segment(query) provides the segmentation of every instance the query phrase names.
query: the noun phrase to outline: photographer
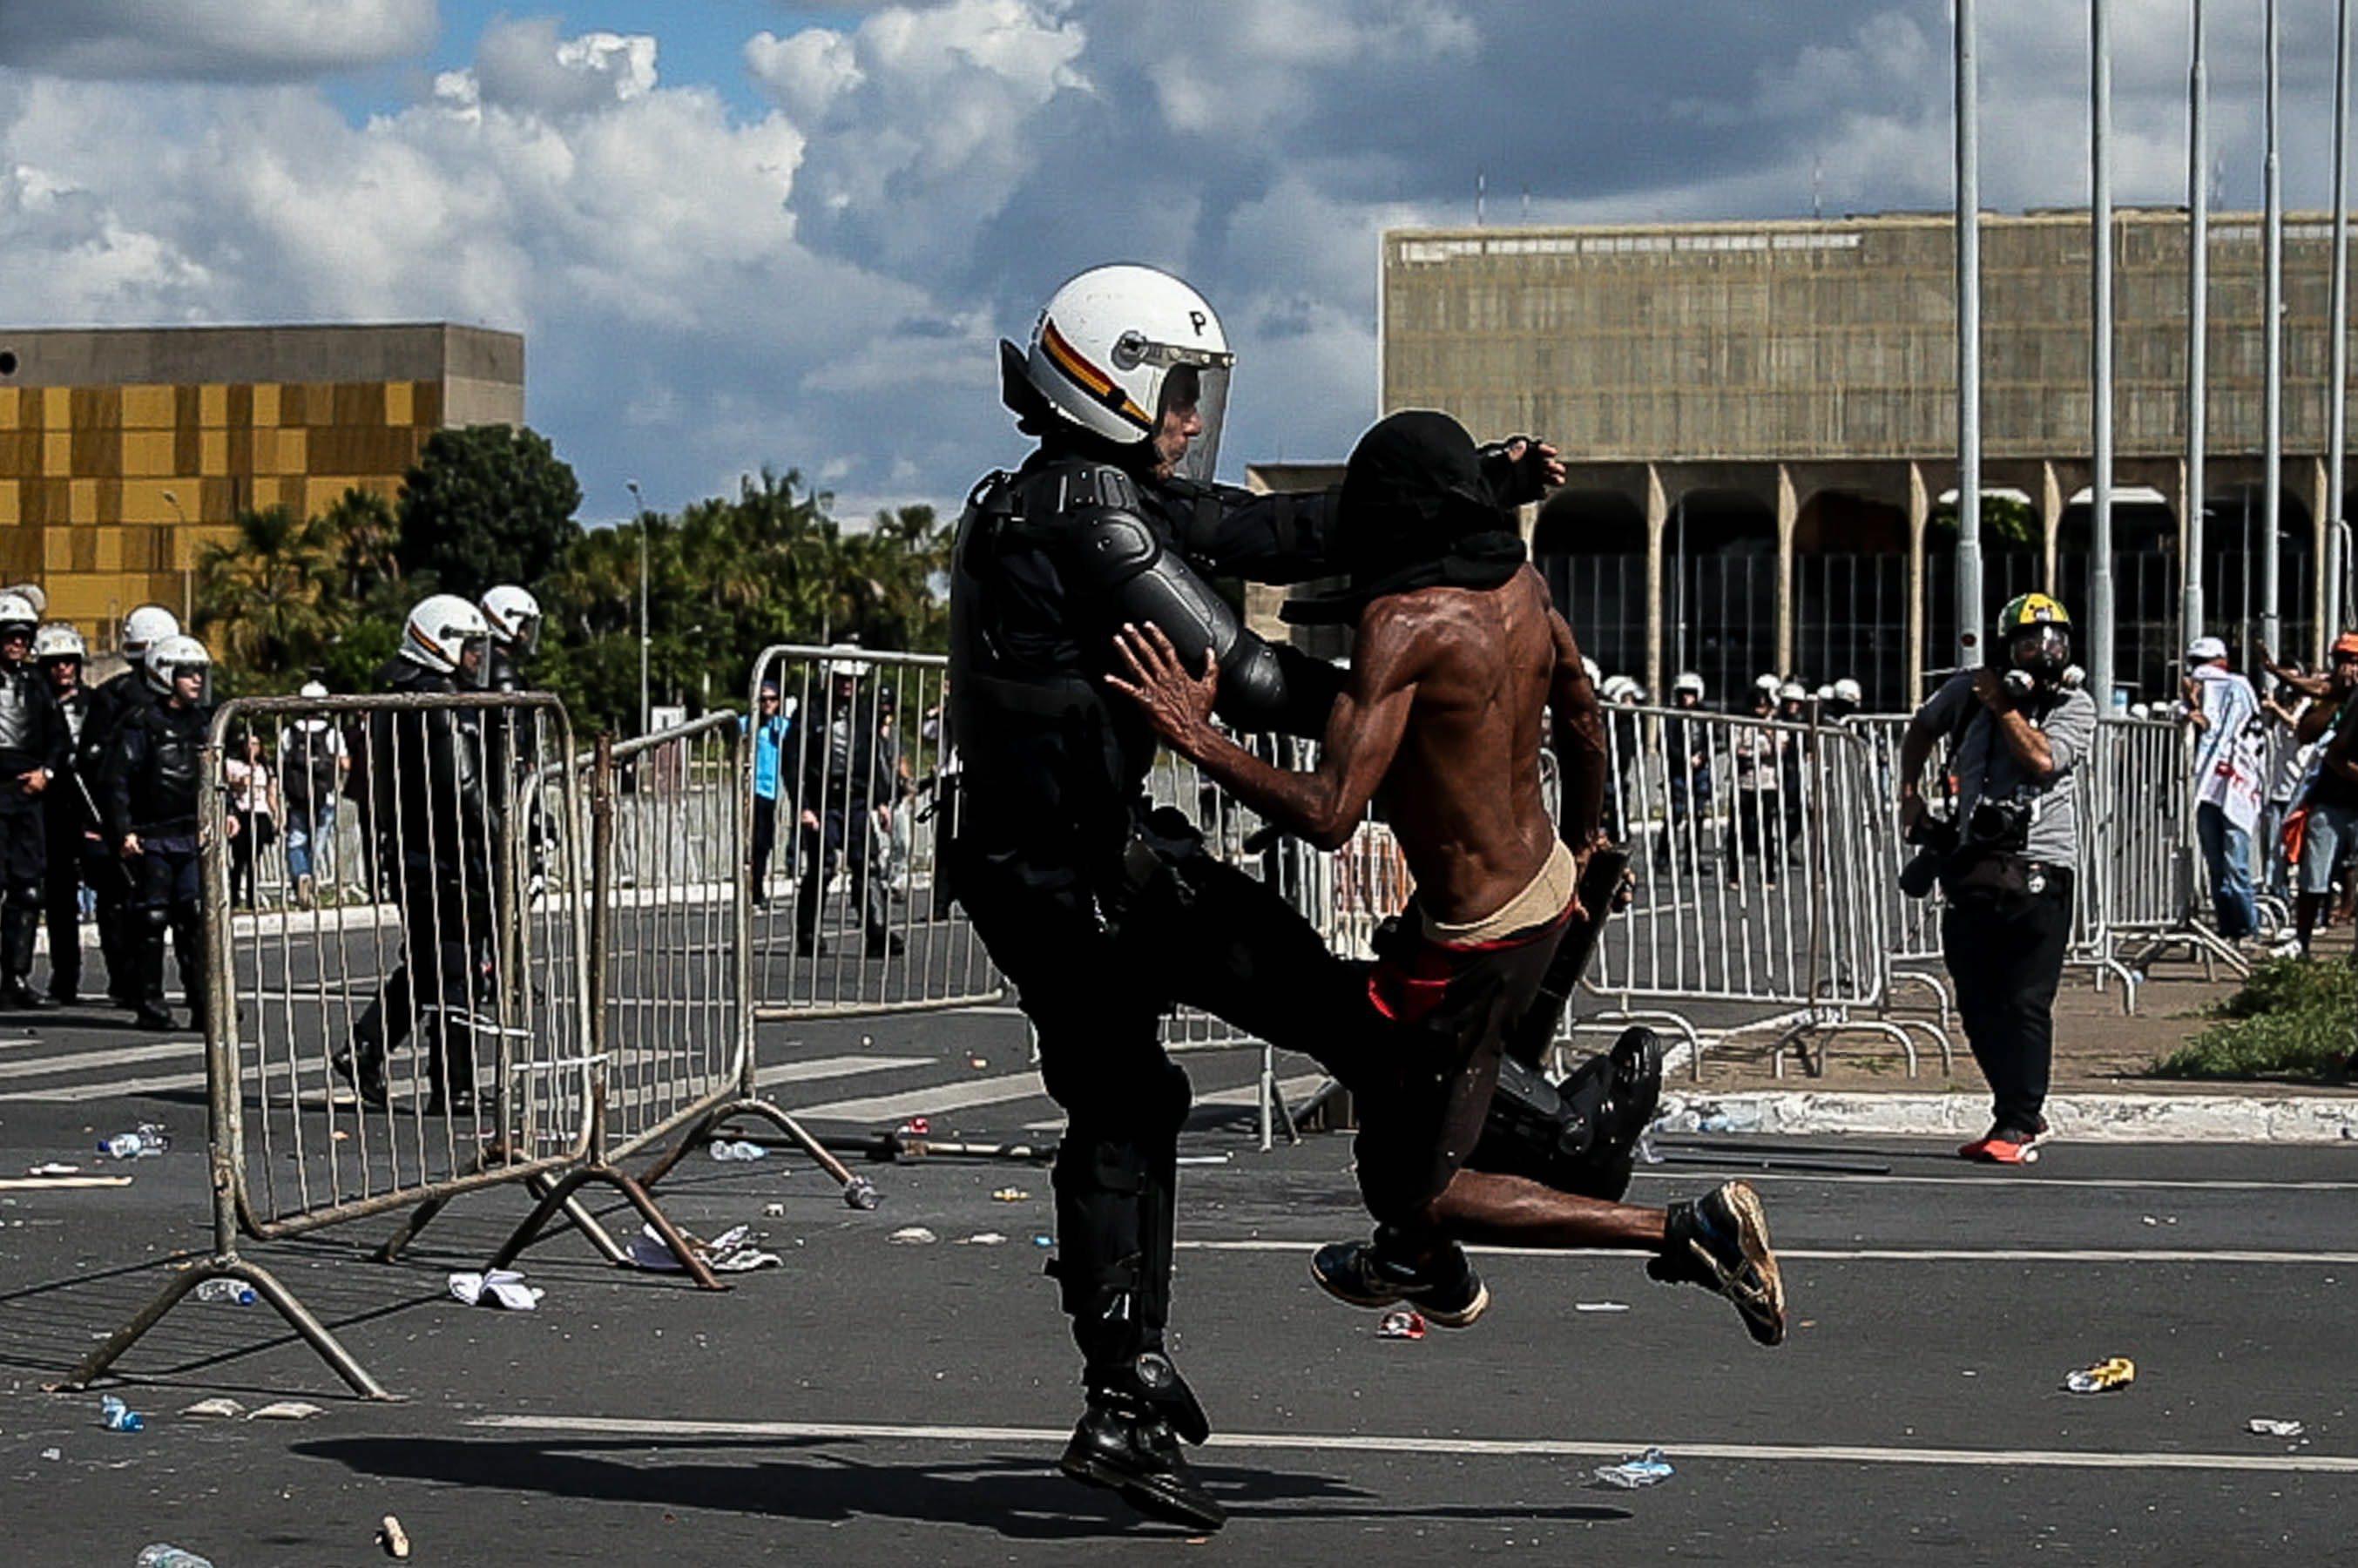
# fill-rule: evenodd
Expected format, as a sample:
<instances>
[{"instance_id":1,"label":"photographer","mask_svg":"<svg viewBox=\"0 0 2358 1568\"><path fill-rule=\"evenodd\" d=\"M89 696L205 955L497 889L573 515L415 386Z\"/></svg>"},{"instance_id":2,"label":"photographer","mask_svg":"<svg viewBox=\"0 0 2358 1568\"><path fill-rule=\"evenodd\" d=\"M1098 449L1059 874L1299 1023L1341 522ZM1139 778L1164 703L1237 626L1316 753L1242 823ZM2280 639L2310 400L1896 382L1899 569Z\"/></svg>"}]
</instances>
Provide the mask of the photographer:
<instances>
[{"instance_id":1,"label":"photographer","mask_svg":"<svg viewBox=\"0 0 2358 1568\"><path fill-rule=\"evenodd\" d=\"M1959 1151L1967 1159L2001 1163L2024 1163L2047 1127L2041 1115L2052 1055L2052 1010L2071 924L2078 855L2075 771L2094 740L2097 714L2087 693L2063 684L2071 655L2069 618L2061 603L2041 593L2009 600L1998 617L1985 668L1952 676L1913 717L1902 746L1899 790L1901 821L1910 841L1927 847L1947 902L1942 925L1943 954L1974 1054L1993 1091L1994 1120L1989 1133ZM1934 743L1948 737L1957 811L1947 822L1933 817L1919 788Z\"/></svg>"}]
</instances>

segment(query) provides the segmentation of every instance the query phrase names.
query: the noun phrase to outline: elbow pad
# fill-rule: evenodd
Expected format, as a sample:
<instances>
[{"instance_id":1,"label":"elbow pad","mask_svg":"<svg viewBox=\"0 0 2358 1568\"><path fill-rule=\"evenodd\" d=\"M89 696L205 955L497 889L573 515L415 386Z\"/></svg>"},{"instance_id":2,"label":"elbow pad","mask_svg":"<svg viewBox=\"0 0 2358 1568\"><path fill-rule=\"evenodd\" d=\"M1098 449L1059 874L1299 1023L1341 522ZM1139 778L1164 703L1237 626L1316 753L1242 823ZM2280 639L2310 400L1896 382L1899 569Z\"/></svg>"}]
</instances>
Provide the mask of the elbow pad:
<instances>
[{"instance_id":1,"label":"elbow pad","mask_svg":"<svg viewBox=\"0 0 2358 1568\"><path fill-rule=\"evenodd\" d=\"M1323 734L1325 718L1339 687L1339 673L1293 649L1278 647L1242 627L1231 607L1187 564L1163 548L1144 523L1123 512L1107 511L1089 520L1079 533L1079 573L1100 595L1117 621L1152 623L1163 631L1190 673L1200 671L1207 650L1217 659L1221 674L1215 708L1224 720L1247 730L1277 730L1314 739Z\"/></svg>"}]
</instances>

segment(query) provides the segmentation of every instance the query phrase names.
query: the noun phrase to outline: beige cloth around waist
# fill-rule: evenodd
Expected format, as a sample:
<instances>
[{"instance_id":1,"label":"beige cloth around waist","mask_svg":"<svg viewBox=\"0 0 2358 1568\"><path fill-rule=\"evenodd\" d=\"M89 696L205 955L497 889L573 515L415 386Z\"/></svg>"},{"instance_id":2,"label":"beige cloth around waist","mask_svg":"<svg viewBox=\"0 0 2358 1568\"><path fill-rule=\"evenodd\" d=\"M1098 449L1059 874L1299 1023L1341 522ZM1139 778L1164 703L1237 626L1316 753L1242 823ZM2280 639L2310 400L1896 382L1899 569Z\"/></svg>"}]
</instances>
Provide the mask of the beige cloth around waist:
<instances>
[{"instance_id":1,"label":"beige cloth around waist","mask_svg":"<svg viewBox=\"0 0 2358 1568\"><path fill-rule=\"evenodd\" d=\"M1497 911L1476 921L1463 924L1444 923L1423 914L1422 923L1426 938L1445 946L1470 946L1490 942L1549 923L1559 917L1573 902L1577 883L1577 862L1567 846L1558 838L1550 856L1524 888Z\"/></svg>"}]
</instances>

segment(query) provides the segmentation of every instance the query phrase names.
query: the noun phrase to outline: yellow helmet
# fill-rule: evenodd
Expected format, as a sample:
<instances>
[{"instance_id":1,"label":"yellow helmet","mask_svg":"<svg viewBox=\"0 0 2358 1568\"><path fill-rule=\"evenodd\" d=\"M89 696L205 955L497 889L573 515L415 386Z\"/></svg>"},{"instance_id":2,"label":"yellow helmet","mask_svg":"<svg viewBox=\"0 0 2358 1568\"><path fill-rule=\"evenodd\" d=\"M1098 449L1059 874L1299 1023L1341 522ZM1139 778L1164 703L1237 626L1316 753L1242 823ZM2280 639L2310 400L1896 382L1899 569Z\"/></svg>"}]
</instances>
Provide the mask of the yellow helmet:
<instances>
[{"instance_id":1,"label":"yellow helmet","mask_svg":"<svg viewBox=\"0 0 2358 1568\"><path fill-rule=\"evenodd\" d=\"M1987 651L1987 663L1996 669L2020 669L2050 680L2059 679L2071 660L2071 617L2061 602L2048 594L2034 592L2016 596L2000 610L1994 636Z\"/></svg>"}]
</instances>

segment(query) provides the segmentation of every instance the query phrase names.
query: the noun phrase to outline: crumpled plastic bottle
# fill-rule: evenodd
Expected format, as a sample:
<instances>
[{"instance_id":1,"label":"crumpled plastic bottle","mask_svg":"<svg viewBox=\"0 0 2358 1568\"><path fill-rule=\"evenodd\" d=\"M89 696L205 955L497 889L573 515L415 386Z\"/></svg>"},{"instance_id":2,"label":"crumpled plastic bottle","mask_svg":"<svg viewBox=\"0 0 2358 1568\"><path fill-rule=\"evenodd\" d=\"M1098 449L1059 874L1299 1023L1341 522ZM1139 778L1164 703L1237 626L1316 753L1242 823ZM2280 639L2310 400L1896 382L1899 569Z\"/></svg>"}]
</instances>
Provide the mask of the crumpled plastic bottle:
<instances>
[{"instance_id":1,"label":"crumpled plastic bottle","mask_svg":"<svg viewBox=\"0 0 2358 1568\"><path fill-rule=\"evenodd\" d=\"M1594 1471L1595 1477L1607 1485L1625 1489L1637 1489L1656 1485L1671 1477L1674 1472L1660 1447L1650 1447L1641 1455L1615 1465L1599 1466Z\"/></svg>"},{"instance_id":2,"label":"crumpled plastic bottle","mask_svg":"<svg viewBox=\"0 0 2358 1568\"><path fill-rule=\"evenodd\" d=\"M170 1543L150 1543L143 1548L135 1561L135 1568L214 1568L211 1561Z\"/></svg>"},{"instance_id":3,"label":"crumpled plastic bottle","mask_svg":"<svg viewBox=\"0 0 2358 1568\"><path fill-rule=\"evenodd\" d=\"M208 1280L200 1284L192 1293L198 1301L210 1303L231 1303L242 1306L251 1306L258 1298L252 1286L241 1280L222 1277Z\"/></svg>"},{"instance_id":4,"label":"crumpled plastic bottle","mask_svg":"<svg viewBox=\"0 0 2358 1568\"><path fill-rule=\"evenodd\" d=\"M110 1395L103 1398L101 1407L102 1424L109 1431L126 1433L138 1433L144 1430L144 1419L139 1413L129 1409L120 1398Z\"/></svg>"},{"instance_id":5,"label":"crumpled plastic bottle","mask_svg":"<svg viewBox=\"0 0 2358 1568\"><path fill-rule=\"evenodd\" d=\"M168 1131L160 1123L141 1123L134 1131L115 1134L100 1141L97 1152L108 1158L124 1160L160 1156L170 1148L170 1139Z\"/></svg>"},{"instance_id":6,"label":"crumpled plastic bottle","mask_svg":"<svg viewBox=\"0 0 2358 1568\"><path fill-rule=\"evenodd\" d=\"M716 1140L709 1146L710 1158L721 1162L749 1162L765 1158L769 1152L762 1145L747 1141L725 1141Z\"/></svg>"}]
</instances>

